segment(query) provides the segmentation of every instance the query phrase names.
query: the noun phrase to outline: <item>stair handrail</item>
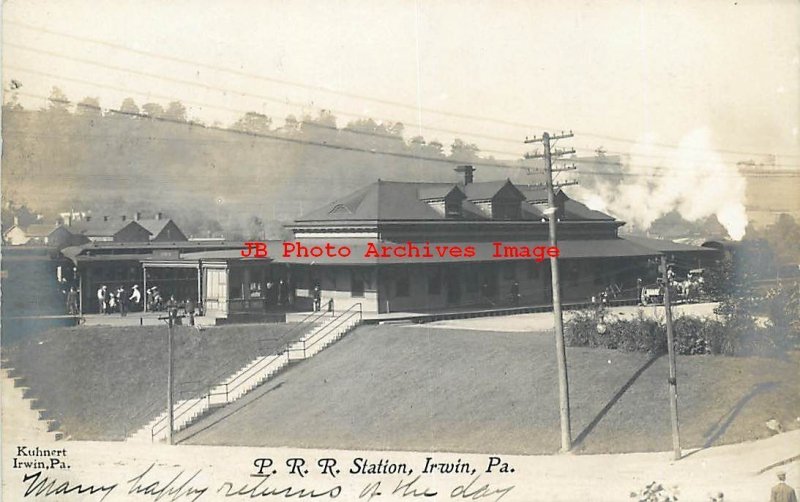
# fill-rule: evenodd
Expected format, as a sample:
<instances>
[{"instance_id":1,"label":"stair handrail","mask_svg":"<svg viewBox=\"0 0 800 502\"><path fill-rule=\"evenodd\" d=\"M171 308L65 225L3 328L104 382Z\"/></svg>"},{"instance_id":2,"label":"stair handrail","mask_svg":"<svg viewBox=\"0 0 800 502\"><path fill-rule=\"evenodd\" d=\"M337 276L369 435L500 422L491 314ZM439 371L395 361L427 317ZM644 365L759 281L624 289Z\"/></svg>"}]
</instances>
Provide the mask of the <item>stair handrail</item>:
<instances>
[{"instance_id":1,"label":"stair handrail","mask_svg":"<svg viewBox=\"0 0 800 502\"><path fill-rule=\"evenodd\" d=\"M313 312L304 318L283 337L286 337L295 332L308 323L316 323L321 318L325 316L328 312L321 311L319 312ZM268 358L275 356L279 356L283 353L287 351L289 346L296 342L296 340L291 340L286 343L277 351L260 357L253 365L253 368ZM248 371L246 371L231 380L222 384L228 386L229 386L241 378ZM219 384L209 388L209 391L215 387L219 386ZM266 339L261 339L257 342L262 343ZM309 321L313 316L313 320Z\"/></svg>"},{"instance_id":2,"label":"stair handrail","mask_svg":"<svg viewBox=\"0 0 800 502\"><path fill-rule=\"evenodd\" d=\"M176 405L178 406L173 406L173 421L184 414L187 409L191 408L191 405L187 408L186 405L190 403L195 404L193 403L199 400L205 399L205 396L201 396L203 397L192 399L182 400ZM151 428L151 440L159 432L165 428L166 428L166 423L156 431L156 429L161 423L166 421L169 415L165 415L155 422ZM179 413L175 414L180 410L184 410Z\"/></svg>"},{"instance_id":3,"label":"stair handrail","mask_svg":"<svg viewBox=\"0 0 800 502\"><path fill-rule=\"evenodd\" d=\"M304 357L308 348L312 347L322 340L334 330L356 315L359 315L359 323L363 318L363 310L361 302L352 305L337 316L328 324L322 329L307 339L302 340ZM313 339L313 343L307 343ZM358 307L357 311L353 310Z\"/></svg>"},{"instance_id":4,"label":"stair handrail","mask_svg":"<svg viewBox=\"0 0 800 502\"><path fill-rule=\"evenodd\" d=\"M281 352L265 357L260 359L260 360L234 379L228 382L215 386L216 387L225 386L226 401L228 395L235 390L249 381L255 375L252 375L235 385L232 385L235 381L242 377L249 372L253 372L257 368L256 374L271 365L275 362L281 360L282 356L285 351L279 351ZM262 365L270 356L269 361ZM213 395L218 395L221 393L216 393Z\"/></svg>"},{"instance_id":5,"label":"stair handrail","mask_svg":"<svg viewBox=\"0 0 800 502\"><path fill-rule=\"evenodd\" d=\"M214 388L223 384L219 383L209 384L205 382L219 382L222 378L231 374L230 364L239 359L237 356L233 356L220 365L224 369L213 377L205 381L199 380L184 381L177 384L178 387L191 383L196 384L206 385L207 395ZM285 338L289 336L304 327L308 323L316 323L319 319L327 314L327 312L312 312L299 321L288 331L280 338ZM266 341L274 341L274 339L268 338L261 338L256 341L259 345ZM259 359L264 359L275 354L266 354ZM183 395L192 391L183 391L178 394ZM204 394L199 397L204 397ZM217 393L212 395L219 395Z\"/></svg>"},{"instance_id":6,"label":"stair handrail","mask_svg":"<svg viewBox=\"0 0 800 502\"><path fill-rule=\"evenodd\" d=\"M136 429L132 429L131 425L132 425L141 418L149 415L150 413L157 412L162 404L163 399L156 399L140 408L136 414L127 418L127 420L123 426L123 432L125 437L127 437L130 430L138 431L142 428L142 424Z\"/></svg>"},{"instance_id":7,"label":"stair handrail","mask_svg":"<svg viewBox=\"0 0 800 502\"><path fill-rule=\"evenodd\" d=\"M194 408L195 405L207 399L205 395L198 398L191 400L184 400L182 404L191 403L191 405L183 408L182 412L174 414L175 408L173 412L173 422L175 421ZM157 425L154 425L151 431L151 443L153 438L167 427L166 423L156 430ZM160 422L165 421L167 417L165 417L158 421Z\"/></svg>"},{"instance_id":8,"label":"stair handrail","mask_svg":"<svg viewBox=\"0 0 800 502\"><path fill-rule=\"evenodd\" d=\"M260 368L260 370L281 359L281 355L286 353L288 358L291 346L298 341L294 340L288 342L278 351L261 357L248 369L228 382L207 387L207 393L195 399L182 401L178 406L173 408L173 422L181 417L199 403L217 395L225 395L227 401L231 392L253 378L255 374L232 387L230 385L271 357L267 364ZM337 327L357 313L360 319L363 318L363 310L361 302L353 305L330 320L321 331L327 330L334 322L339 321L336 325ZM286 335L293 333L305 325L311 322L315 323L330 312L319 311L310 313L294 326ZM151 429L151 439L166 428L168 424L159 425L167 420L167 415L155 422ZM219 392L212 392L215 387L225 387L225 393ZM174 413L191 402L191 406L185 408L179 413ZM305 345L307 341L303 340L304 348L304 354L306 349ZM338 321L347 314L347 319ZM353 311L354 307L358 307L358 312ZM313 321L308 321L313 317Z\"/></svg>"}]
</instances>

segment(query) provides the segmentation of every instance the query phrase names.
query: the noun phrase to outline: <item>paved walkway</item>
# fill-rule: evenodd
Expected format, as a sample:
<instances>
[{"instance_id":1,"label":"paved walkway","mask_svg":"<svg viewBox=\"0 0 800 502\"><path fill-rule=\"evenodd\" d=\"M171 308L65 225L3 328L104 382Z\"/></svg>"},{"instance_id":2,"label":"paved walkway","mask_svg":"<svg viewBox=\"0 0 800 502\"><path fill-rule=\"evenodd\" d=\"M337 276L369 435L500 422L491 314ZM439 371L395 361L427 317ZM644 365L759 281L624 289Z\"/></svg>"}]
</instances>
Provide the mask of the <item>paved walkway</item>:
<instances>
[{"instance_id":1,"label":"paved walkway","mask_svg":"<svg viewBox=\"0 0 800 502\"><path fill-rule=\"evenodd\" d=\"M553 312L534 313L512 315L497 317L485 317L440 321L428 323L418 326L440 328L514 332L546 331L553 329ZM641 312L646 318L664 319L664 306L649 306L643 307L627 306L608 308L608 313L623 318L634 318ZM703 317L716 317L713 311L717 303L704 303L702 304L693 304L677 305L673 307L673 315L693 315ZM569 311L563 313L565 320L569 319L573 312Z\"/></svg>"},{"instance_id":2,"label":"paved walkway","mask_svg":"<svg viewBox=\"0 0 800 502\"><path fill-rule=\"evenodd\" d=\"M85 314L83 324L89 326L113 326L117 327L126 326L141 326L166 325L164 320L158 319L167 315L165 312L133 312L123 317L118 313L106 315L98 314ZM211 317L207 317L195 316L196 325L205 326L211 326L215 325L215 319ZM188 323L188 318L182 320Z\"/></svg>"}]
</instances>

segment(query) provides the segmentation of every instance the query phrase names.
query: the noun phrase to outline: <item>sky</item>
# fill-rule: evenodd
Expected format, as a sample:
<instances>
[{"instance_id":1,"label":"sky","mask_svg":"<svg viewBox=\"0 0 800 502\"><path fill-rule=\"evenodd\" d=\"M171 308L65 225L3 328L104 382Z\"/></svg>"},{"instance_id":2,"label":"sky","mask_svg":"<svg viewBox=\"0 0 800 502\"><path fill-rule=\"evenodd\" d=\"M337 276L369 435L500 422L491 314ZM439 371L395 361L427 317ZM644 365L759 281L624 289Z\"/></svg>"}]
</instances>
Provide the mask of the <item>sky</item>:
<instances>
[{"instance_id":1,"label":"sky","mask_svg":"<svg viewBox=\"0 0 800 502\"><path fill-rule=\"evenodd\" d=\"M99 97L102 107L116 108L129 95L138 103L180 100L189 108L189 117L229 125L248 110L266 113L280 124L287 114L317 113L319 109L332 110L342 124L359 116L405 123L407 135L418 134L447 143L459 136L498 158L517 158L529 148L522 141L543 131L573 130L576 136L567 144L586 154L599 147L626 155L647 137L663 145L677 145L700 129L709 132L709 143L728 162L777 155L778 165L800 169L798 125L800 118L800 3L795 1L450 1L261 1L239 0L147 1L32 1L8 0L3 5L3 86L7 91L10 78L22 83L19 98L25 107L39 108L54 85L74 100L87 96Z\"/></svg>"}]
</instances>

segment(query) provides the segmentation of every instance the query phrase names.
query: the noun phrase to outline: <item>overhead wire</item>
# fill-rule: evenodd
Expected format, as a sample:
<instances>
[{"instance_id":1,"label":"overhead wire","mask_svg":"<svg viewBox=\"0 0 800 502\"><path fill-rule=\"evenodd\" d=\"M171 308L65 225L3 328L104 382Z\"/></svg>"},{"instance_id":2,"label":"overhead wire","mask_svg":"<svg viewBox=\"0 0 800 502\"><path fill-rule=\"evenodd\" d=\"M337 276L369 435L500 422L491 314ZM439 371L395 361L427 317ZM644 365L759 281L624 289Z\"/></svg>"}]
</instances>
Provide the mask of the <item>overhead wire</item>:
<instances>
[{"instance_id":1,"label":"overhead wire","mask_svg":"<svg viewBox=\"0 0 800 502\"><path fill-rule=\"evenodd\" d=\"M435 114L479 121L488 121L499 124L526 129L536 129L553 130L552 127L530 124L483 116L422 107L415 105L338 90L310 84L254 74L231 68L214 65L194 60L132 48L122 44L64 33L39 26L35 26L12 19L5 19L6 23L34 31L87 43L96 44L153 58L165 60L258 80L266 81L282 85L335 94L354 99L379 103L411 110L415 112L422 111ZM749 155L762 156L773 155L800 158L800 154L767 152L760 152L715 148L716 152L738 155ZM581 136L605 139L612 141L639 145L641 141L607 134L602 134L585 131L577 131ZM667 143L652 142L651 145L674 149L696 149L693 147L688 147ZM336 112L350 116L357 116L344 112ZM509 140L496 138L497 142ZM463 131L457 134L468 134Z\"/></svg>"}]
</instances>

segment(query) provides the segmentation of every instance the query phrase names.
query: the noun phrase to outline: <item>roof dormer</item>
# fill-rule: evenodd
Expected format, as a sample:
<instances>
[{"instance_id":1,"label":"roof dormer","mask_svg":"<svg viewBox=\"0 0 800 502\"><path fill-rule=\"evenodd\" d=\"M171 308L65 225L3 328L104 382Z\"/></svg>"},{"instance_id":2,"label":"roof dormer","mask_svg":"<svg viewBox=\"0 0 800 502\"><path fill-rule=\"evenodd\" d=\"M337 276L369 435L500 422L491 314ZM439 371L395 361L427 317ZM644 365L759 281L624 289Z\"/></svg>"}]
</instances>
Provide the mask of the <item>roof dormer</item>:
<instances>
[{"instance_id":1,"label":"roof dormer","mask_svg":"<svg viewBox=\"0 0 800 502\"><path fill-rule=\"evenodd\" d=\"M418 193L420 200L426 203L438 213L448 219L459 219L463 217L462 208L463 201L467 198L463 191L456 185L445 185L435 186L421 187Z\"/></svg>"}]
</instances>

